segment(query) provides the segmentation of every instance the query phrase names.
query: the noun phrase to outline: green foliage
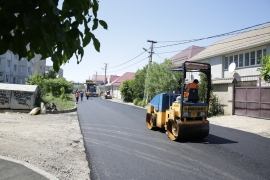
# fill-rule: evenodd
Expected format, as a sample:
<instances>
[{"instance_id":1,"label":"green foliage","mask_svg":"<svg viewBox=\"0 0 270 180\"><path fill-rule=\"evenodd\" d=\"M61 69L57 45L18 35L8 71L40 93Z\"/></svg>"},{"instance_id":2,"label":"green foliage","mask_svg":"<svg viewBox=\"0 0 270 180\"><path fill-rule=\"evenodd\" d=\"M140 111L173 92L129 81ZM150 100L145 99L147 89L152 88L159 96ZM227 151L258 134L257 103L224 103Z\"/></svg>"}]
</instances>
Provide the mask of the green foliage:
<instances>
[{"instance_id":1,"label":"green foliage","mask_svg":"<svg viewBox=\"0 0 270 180\"><path fill-rule=\"evenodd\" d=\"M143 67L144 68L139 70L135 73L133 86L132 89L133 89L134 97L141 99L143 99L145 86L145 81L147 69L147 65Z\"/></svg>"},{"instance_id":2,"label":"green foliage","mask_svg":"<svg viewBox=\"0 0 270 180\"><path fill-rule=\"evenodd\" d=\"M202 102L204 102L207 96L207 83L208 85L207 77L204 73L200 73L200 80L198 93L200 98L201 103ZM214 87L211 82L211 88L210 92L212 92L214 88Z\"/></svg>"},{"instance_id":3,"label":"green foliage","mask_svg":"<svg viewBox=\"0 0 270 180\"><path fill-rule=\"evenodd\" d=\"M48 103L54 103L56 106L58 110L66 110L71 109L75 107L74 101L74 97L73 94L66 94L66 99L64 102L60 97L56 97L54 96L50 93L47 94L41 98L41 101L45 103L45 104Z\"/></svg>"},{"instance_id":4,"label":"green foliage","mask_svg":"<svg viewBox=\"0 0 270 180\"><path fill-rule=\"evenodd\" d=\"M62 8L58 9L59 0L18 0L14 1L6 0L0 0L0 20L1 24L0 35L0 54L4 54L7 50L11 50L14 54L18 54L20 59L26 56L30 61L34 56L36 54L40 54L44 60L45 58L51 57L54 69L57 73L61 65L65 63L75 54L78 63L81 61L84 54L83 48L87 46L92 40L96 51L100 52L100 43L92 32L100 25L106 30L108 27L106 22L97 18L97 13L99 9L99 2L96 0L80 0L76 1L72 0L63 0ZM79 27L83 27L84 31L80 31ZM92 20L92 29L90 23ZM29 49L25 48L29 45Z\"/></svg>"},{"instance_id":5,"label":"green foliage","mask_svg":"<svg viewBox=\"0 0 270 180\"><path fill-rule=\"evenodd\" d=\"M258 71L260 71L260 75L266 82L270 82L270 55L262 55L260 59L260 66L262 67L258 68Z\"/></svg>"},{"instance_id":6,"label":"green foliage","mask_svg":"<svg viewBox=\"0 0 270 180\"><path fill-rule=\"evenodd\" d=\"M58 78L56 79L47 79L45 82L46 91L52 94L52 95L56 97L60 97L63 91L65 93L68 94L72 93L73 89L73 87L72 83L68 82L65 78ZM61 91L62 88L62 92Z\"/></svg>"},{"instance_id":7,"label":"green foliage","mask_svg":"<svg viewBox=\"0 0 270 180\"><path fill-rule=\"evenodd\" d=\"M138 105L138 102L141 100L137 98L136 97L133 101L134 106L135 105Z\"/></svg>"},{"instance_id":8,"label":"green foliage","mask_svg":"<svg viewBox=\"0 0 270 180\"><path fill-rule=\"evenodd\" d=\"M208 115L209 117L219 115L224 114L222 107L219 102L218 97L212 93L211 94L210 102L209 106Z\"/></svg>"},{"instance_id":9,"label":"green foliage","mask_svg":"<svg viewBox=\"0 0 270 180\"><path fill-rule=\"evenodd\" d=\"M55 71L51 70L46 74L45 73L45 78L50 79L55 79L57 77L57 73Z\"/></svg>"},{"instance_id":10,"label":"green foliage","mask_svg":"<svg viewBox=\"0 0 270 180\"><path fill-rule=\"evenodd\" d=\"M132 89L134 81L133 79L128 79L124 81L123 81L120 86L120 90L121 94L123 97L124 101L131 102L132 102L133 98L134 98L133 93L133 89Z\"/></svg>"},{"instance_id":11,"label":"green foliage","mask_svg":"<svg viewBox=\"0 0 270 180\"><path fill-rule=\"evenodd\" d=\"M180 72L165 70L166 67L173 66L173 63L169 60L165 59L164 62L159 64L155 62L151 65L146 82L146 87L148 94L148 100L149 100L157 94L164 92L168 92L171 88L175 89L180 87L181 83L181 75L182 73Z\"/></svg>"},{"instance_id":12,"label":"green foliage","mask_svg":"<svg viewBox=\"0 0 270 180\"><path fill-rule=\"evenodd\" d=\"M37 73L36 73L33 75L28 77L30 78L26 79L25 84L30 85L37 85L38 87L38 92L36 100L36 105L39 106L41 101L42 95L43 97L46 93L46 89L44 85L45 80L44 76L41 75Z\"/></svg>"}]
</instances>

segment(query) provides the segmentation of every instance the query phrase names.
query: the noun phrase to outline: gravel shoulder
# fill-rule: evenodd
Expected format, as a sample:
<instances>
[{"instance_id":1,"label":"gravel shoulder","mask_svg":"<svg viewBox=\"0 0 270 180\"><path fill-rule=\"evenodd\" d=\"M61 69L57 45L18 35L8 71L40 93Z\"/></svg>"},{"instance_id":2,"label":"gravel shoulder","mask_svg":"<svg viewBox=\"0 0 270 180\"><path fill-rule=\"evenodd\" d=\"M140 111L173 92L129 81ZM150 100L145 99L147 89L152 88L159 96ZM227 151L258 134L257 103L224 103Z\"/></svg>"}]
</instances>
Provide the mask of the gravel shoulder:
<instances>
[{"instance_id":1,"label":"gravel shoulder","mask_svg":"<svg viewBox=\"0 0 270 180\"><path fill-rule=\"evenodd\" d=\"M8 157L29 163L55 176L60 179L83 179L85 180L90 179L90 171L86 157L83 139L81 132L77 115L77 112L71 112L73 113L37 115L33 116L23 113L0 113L0 155Z\"/></svg>"}]
</instances>

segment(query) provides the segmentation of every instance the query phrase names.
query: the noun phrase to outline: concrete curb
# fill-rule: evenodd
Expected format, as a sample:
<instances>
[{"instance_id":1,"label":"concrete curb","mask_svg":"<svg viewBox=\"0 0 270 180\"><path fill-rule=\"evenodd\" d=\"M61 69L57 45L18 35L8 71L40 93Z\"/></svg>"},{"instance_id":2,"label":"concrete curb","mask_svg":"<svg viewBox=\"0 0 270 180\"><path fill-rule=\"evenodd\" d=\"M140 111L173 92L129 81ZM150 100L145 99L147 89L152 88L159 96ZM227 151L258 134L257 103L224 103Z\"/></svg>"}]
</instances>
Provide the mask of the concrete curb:
<instances>
[{"instance_id":1,"label":"concrete curb","mask_svg":"<svg viewBox=\"0 0 270 180\"><path fill-rule=\"evenodd\" d=\"M37 173L42 175L47 178L51 180L58 180L58 178L49 173L34 166L26 162L21 161L13 159L8 157L2 156L0 156L0 160L1 159L12 162L19 164L20 164Z\"/></svg>"},{"instance_id":2,"label":"concrete curb","mask_svg":"<svg viewBox=\"0 0 270 180\"><path fill-rule=\"evenodd\" d=\"M68 113L77 111L77 107L75 102L74 104L75 104L74 108L66 110L62 110L52 111L46 110L46 114L53 114ZM32 110L26 109L0 109L0 113L4 113L8 112L13 113L28 113Z\"/></svg>"}]
</instances>

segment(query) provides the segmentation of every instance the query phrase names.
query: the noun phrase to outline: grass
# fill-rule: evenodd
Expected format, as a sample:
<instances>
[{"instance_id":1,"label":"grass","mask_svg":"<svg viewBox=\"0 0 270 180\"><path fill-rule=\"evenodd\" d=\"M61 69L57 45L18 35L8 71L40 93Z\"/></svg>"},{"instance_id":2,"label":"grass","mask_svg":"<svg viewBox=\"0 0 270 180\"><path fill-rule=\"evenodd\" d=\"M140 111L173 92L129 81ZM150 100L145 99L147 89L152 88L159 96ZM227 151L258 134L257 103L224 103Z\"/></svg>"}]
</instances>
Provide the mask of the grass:
<instances>
[{"instance_id":1,"label":"grass","mask_svg":"<svg viewBox=\"0 0 270 180\"><path fill-rule=\"evenodd\" d=\"M49 93L47 94L41 98L42 100L42 102L46 103L44 104L49 103L54 103L56 106L58 110L66 110L74 108L75 104L74 98L72 94L70 94L66 95L66 100L63 100L59 97L55 97L53 96Z\"/></svg>"}]
</instances>

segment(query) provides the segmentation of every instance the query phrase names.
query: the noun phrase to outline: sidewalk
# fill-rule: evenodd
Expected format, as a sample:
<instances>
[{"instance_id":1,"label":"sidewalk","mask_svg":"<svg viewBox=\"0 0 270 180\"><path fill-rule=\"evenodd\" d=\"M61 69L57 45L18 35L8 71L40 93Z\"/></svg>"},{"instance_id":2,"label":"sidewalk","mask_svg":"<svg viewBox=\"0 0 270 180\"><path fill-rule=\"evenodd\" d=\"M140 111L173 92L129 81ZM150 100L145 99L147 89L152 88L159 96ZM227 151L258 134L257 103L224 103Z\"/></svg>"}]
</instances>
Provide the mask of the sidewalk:
<instances>
[{"instance_id":1,"label":"sidewalk","mask_svg":"<svg viewBox=\"0 0 270 180\"><path fill-rule=\"evenodd\" d=\"M243 116L232 115L229 115L225 116L221 116L208 118L208 119L210 122L210 124L212 124L229 128L236 129L243 131L252 133L268 138L270 138L270 120L264 119L255 118ZM123 100L117 99L107 99L115 102L122 103L127 105L136 106L132 103L126 102L123 102Z\"/></svg>"},{"instance_id":2,"label":"sidewalk","mask_svg":"<svg viewBox=\"0 0 270 180\"><path fill-rule=\"evenodd\" d=\"M57 180L57 178L50 174L32 165L25 162L20 161L9 158L8 157L0 156L0 180L10 179L15 180L49 180L47 179L53 180Z\"/></svg>"}]
</instances>

